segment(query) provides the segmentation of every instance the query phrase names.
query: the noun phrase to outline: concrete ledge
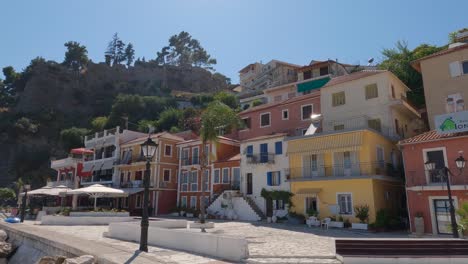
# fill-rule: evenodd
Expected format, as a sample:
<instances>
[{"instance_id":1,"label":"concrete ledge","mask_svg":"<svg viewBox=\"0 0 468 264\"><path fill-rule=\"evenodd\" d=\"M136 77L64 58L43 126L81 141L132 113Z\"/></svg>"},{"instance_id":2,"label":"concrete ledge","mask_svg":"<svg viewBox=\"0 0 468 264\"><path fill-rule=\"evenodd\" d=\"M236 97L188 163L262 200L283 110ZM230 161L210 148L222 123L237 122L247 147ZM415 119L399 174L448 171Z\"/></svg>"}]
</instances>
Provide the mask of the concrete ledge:
<instances>
[{"instance_id":1,"label":"concrete ledge","mask_svg":"<svg viewBox=\"0 0 468 264\"><path fill-rule=\"evenodd\" d=\"M174 228L186 228L187 226L188 221L186 220L159 220L157 221L150 221L149 224L150 227L167 228L169 229Z\"/></svg>"},{"instance_id":2,"label":"concrete ledge","mask_svg":"<svg viewBox=\"0 0 468 264\"><path fill-rule=\"evenodd\" d=\"M79 217L65 216L51 216L47 215L42 217L41 221L41 225L61 225L65 226L70 225L68 226L77 225L108 225L109 223L120 222L127 222L136 221L131 217L98 217L94 216L90 217L84 216Z\"/></svg>"},{"instance_id":3,"label":"concrete ledge","mask_svg":"<svg viewBox=\"0 0 468 264\"><path fill-rule=\"evenodd\" d=\"M196 232L182 229L178 230L162 228L150 224L148 231L148 244L151 245L164 247L172 249L187 251L210 256L217 258L238 262L248 258L248 252L247 241L245 238L241 238L222 236L206 233ZM124 240L139 242L140 236L140 228L138 223L110 223L109 230L106 235L109 237Z\"/></svg>"},{"instance_id":4,"label":"concrete ledge","mask_svg":"<svg viewBox=\"0 0 468 264\"><path fill-rule=\"evenodd\" d=\"M214 228L214 223L212 222L205 222L205 224L202 224L198 222L189 222L187 227L190 229L196 229L194 228L201 229L203 226L206 229L210 229Z\"/></svg>"},{"instance_id":5,"label":"concrete ledge","mask_svg":"<svg viewBox=\"0 0 468 264\"><path fill-rule=\"evenodd\" d=\"M75 217L128 217L130 216L129 212L70 212L70 216Z\"/></svg>"}]
</instances>

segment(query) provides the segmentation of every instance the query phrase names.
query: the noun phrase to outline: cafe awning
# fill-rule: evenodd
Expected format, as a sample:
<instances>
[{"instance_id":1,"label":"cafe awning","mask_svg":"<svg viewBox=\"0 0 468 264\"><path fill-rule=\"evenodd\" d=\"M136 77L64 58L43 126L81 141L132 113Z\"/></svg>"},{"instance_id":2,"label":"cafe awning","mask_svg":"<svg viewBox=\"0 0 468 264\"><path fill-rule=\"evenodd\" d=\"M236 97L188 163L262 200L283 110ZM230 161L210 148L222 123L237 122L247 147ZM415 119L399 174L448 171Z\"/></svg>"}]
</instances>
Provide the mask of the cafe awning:
<instances>
[{"instance_id":1,"label":"cafe awning","mask_svg":"<svg viewBox=\"0 0 468 264\"><path fill-rule=\"evenodd\" d=\"M288 141L288 154L300 153L315 154L325 153L330 152L334 152L355 151L360 150L363 140L363 131L355 131L348 133L343 133L332 135L317 136L308 138L304 138Z\"/></svg>"},{"instance_id":2,"label":"cafe awning","mask_svg":"<svg viewBox=\"0 0 468 264\"><path fill-rule=\"evenodd\" d=\"M298 84L297 83L297 88L298 92L305 92L310 91L316 89L318 89L322 87L330 81L330 77L324 77L326 78L317 79L306 82L305 82Z\"/></svg>"}]
</instances>

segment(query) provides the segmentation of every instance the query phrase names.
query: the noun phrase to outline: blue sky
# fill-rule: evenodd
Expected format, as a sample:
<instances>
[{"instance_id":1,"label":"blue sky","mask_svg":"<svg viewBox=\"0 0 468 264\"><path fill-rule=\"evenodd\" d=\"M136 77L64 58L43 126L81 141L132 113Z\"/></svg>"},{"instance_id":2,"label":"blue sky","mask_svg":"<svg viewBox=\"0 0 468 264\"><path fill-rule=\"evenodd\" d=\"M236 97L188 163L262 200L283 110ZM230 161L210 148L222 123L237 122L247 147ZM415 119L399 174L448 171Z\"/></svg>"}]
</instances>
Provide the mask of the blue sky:
<instances>
[{"instance_id":1,"label":"blue sky","mask_svg":"<svg viewBox=\"0 0 468 264\"><path fill-rule=\"evenodd\" d=\"M170 36L184 30L200 41L210 54L218 60L216 70L232 78L234 82L238 81L238 70L251 62L278 59L297 64L305 65L312 59L320 60L329 58L348 63L365 63L369 57L381 58L380 51L386 47L392 47L397 40L407 40L411 48L423 43L446 45L449 32L468 26L468 1L440 1L436 4L429 1L417 1L399 0L387 1L365 0L326 0L322 1L314 0L169 0L165 1L145 0L82 0L78 1L52 0L32 1L17 0L0 2L0 67L11 65L20 70L27 66L32 58L39 56L62 62L65 50L63 44L71 39L86 45L92 61L101 61L108 42L116 31L125 42L133 42L137 57L154 58L157 52L166 44Z\"/></svg>"}]
</instances>

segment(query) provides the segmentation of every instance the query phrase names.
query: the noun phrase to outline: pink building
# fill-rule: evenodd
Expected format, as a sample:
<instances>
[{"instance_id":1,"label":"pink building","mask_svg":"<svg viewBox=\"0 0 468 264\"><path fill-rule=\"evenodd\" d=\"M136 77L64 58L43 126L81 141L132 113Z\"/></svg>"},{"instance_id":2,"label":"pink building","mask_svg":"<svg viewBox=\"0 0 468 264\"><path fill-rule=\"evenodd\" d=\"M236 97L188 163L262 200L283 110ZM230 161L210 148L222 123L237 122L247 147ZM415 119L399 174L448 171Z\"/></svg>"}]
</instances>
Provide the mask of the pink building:
<instances>
[{"instance_id":1,"label":"pink building","mask_svg":"<svg viewBox=\"0 0 468 264\"><path fill-rule=\"evenodd\" d=\"M313 90L310 94L292 98L279 102L275 102L262 105L248 109L240 113L240 117L243 121L245 125L245 128L239 131L239 139L243 140L276 133L286 133L291 136L296 135L303 135L311 123L311 114L320 114L320 90Z\"/></svg>"}]
</instances>

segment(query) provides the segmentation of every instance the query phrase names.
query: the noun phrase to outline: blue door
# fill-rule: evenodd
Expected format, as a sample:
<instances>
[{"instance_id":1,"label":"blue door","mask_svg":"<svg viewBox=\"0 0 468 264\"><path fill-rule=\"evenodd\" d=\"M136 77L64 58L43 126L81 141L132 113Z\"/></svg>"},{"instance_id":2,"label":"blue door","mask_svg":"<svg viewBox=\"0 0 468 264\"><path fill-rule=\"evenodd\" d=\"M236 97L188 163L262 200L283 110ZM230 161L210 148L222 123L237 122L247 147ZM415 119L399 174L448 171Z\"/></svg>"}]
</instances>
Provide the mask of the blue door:
<instances>
[{"instance_id":1,"label":"blue door","mask_svg":"<svg viewBox=\"0 0 468 264\"><path fill-rule=\"evenodd\" d=\"M263 163L267 163L268 161L268 144L266 143L262 143L264 144L260 144L260 162Z\"/></svg>"}]
</instances>

